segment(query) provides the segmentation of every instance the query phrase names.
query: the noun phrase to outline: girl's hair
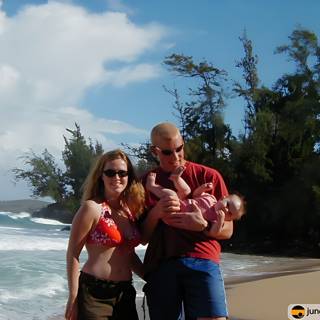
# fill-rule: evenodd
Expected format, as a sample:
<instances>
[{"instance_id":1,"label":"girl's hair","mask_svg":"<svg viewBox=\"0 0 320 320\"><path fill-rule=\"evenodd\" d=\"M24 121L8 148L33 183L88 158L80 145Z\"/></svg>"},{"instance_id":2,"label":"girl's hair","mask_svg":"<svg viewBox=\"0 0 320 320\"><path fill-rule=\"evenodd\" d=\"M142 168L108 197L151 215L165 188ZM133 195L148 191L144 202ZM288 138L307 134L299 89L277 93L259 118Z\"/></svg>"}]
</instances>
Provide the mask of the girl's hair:
<instances>
[{"instance_id":1,"label":"girl's hair","mask_svg":"<svg viewBox=\"0 0 320 320\"><path fill-rule=\"evenodd\" d=\"M128 181L127 185L125 189L122 193L120 197L121 202L128 206L133 215L136 217L143 212L145 199L145 193L144 189L142 185L138 180L135 173L132 163L126 153L119 149L117 149L105 153L98 158L92 167L82 187L83 191L82 202L89 200L104 200L105 196L104 189L104 185L102 177L104 168L106 163L117 159L121 159L127 164L128 176Z\"/></svg>"}]
</instances>

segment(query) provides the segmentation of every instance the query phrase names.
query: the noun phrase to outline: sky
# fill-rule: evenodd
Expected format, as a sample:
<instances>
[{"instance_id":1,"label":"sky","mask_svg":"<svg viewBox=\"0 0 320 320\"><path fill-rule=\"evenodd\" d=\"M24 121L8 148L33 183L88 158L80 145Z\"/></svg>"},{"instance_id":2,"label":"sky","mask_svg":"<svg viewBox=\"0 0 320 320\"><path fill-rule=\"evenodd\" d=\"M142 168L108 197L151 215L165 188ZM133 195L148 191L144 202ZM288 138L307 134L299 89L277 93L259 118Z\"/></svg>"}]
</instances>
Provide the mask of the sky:
<instances>
[{"instance_id":1,"label":"sky","mask_svg":"<svg viewBox=\"0 0 320 320\"><path fill-rule=\"evenodd\" d=\"M31 151L40 154L46 148L62 166L61 153L64 147L63 135L68 136L67 128L74 129L74 122L78 123L84 136L101 142L105 150L116 148L123 143L134 145L148 141L150 131L155 124L168 120L179 126L178 120L173 113L173 98L164 90L164 86L170 89L177 88L181 94L182 100L187 100L186 92L191 83L170 73L163 64L164 58L174 53L190 56L197 62L205 60L228 73L229 87L233 81L241 81L241 72L234 66L243 56L243 48L239 40L245 29L248 38L252 40L254 51L258 56L258 70L261 84L271 86L282 74L293 71L293 66L284 55L275 55L274 51L277 46L289 43L288 36L298 26L311 30L320 38L320 25L319 20L320 2L316 0L223 0L174 0L153 1L149 0L130 1L120 0L76 0L54 1L0 0L0 200L28 199L33 194L26 182L13 183L12 168L25 168L20 157ZM243 130L243 101L229 96L225 110L225 119L236 136Z\"/></svg>"}]
</instances>

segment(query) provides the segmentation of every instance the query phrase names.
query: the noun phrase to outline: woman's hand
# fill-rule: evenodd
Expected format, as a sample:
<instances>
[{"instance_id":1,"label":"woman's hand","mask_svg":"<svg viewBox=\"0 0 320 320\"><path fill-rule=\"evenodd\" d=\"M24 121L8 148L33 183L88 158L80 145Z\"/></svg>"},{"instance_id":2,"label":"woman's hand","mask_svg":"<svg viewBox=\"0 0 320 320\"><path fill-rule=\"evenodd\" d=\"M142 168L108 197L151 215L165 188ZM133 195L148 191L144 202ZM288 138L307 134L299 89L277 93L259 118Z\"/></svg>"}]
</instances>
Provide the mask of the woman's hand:
<instances>
[{"instance_id":1,"label":"woman's hand","mask_svg":"<svg viewBox=\"0 0 320 320\"><path fill-rule=\"evenodd\" d=\"M73 298L69 297L66 307L65 315L65 319L68 320L77 320L78 318L78 311L76 298Z\"/></svg>"}]
</instances>

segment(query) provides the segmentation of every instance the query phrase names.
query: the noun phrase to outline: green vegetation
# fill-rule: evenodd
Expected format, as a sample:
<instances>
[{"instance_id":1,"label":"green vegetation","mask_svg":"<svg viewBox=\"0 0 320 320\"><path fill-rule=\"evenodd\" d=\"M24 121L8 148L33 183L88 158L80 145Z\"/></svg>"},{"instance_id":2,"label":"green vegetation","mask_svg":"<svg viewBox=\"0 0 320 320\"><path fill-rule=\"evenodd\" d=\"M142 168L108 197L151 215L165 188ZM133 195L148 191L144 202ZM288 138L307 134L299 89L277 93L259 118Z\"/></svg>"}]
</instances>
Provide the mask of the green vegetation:
<instances>
[{"instance_id":1,"label":"green vegetation","mask_svg":"<svg viewBox=\"0 0 320 320\"><path fill-rule=\"evenodd\" d=\"M271 250L287 250L289 246L294 250L301 246L302 253L310 250L315 252L319 251L320 239L320 213L319 209L320 163L319 152L320 128L320 49L315 34L307 30L297 29L291 35L289 44L277 48L275 53L285 53L296 66L294 73L284 75L276 82L272 88L259 87L256 65L257 59L253 57L251 44L244 36L243 40L246 55L237 66L242 67L245 80L245 86L236 83L235 92L244 98L247 104L245 121L246 127L245 133L237 142L237 149L232 153L231 164L233 173L230 177L230 186L241 191L246 196L248 205L248 215L239 226L238 238L252 241L263 240L265 244L269 244Z\"/></svg>"},{"instance_id":2,"label":"green vegetation","mask_svg":"<svg viewBox=\"0 0 320 320\"><path fill-rule=\"evenodd\" d=\"M29 169L26 170L17 168L13 169L16 181L22 180L26 180L29 184L35 197L50 197L58 204L68 209L73 213L79 207L81 195L81 187L95 158L103 152L101 144L97 142L94 145L90 139L88 144L81 133L79 124L75 124L75 130L66 129L71 136L70 139L64 136L65 148L62 153L62 158L65 166L65 170L60 169L53 156L45 149L40 156L31 151L29 154L22 156L24 163Z\"/></svg>"},{"instance_id":3,"label":"green vegetation","mask_svg":"<svg viewBox=\"0 0 320 320\"><path fill-rule=\"evenodd\" d=\"M310 31L299 28L293 31L289 38L289 44L278 47L274 53L286 54L295 67L295 71L290 74L285 74L270 88L261 85L258 73L258 57L254 54L253 45L245 33L240 39L244 49L244 57L235 64L242 72L243 82L233 82L232 93L225 93L224 86L227 76L226 72L205 61L196 64L192 57L174 54L165 59L164 63L172 73L190 81L189 90L183 102L177 89L166 89L174 98L174 106L186 144L187 158L218 169L224 176L230 191L237 191L244 195L247 203L247 215L235 225L235 232L232 240L224 242L226 246L241 250L268 253L286 253L319 255L320 239L320 69L320 49L316 35ZM230 127L224 123L223 110L226 100L232 94L243 98L245 108L244 123L244 133L238 137L233 136ZM145 147L130 150L149 164Z\"/></svg>"},{"instance_id":4,"label":"green vegetation","mask_svg":"<svg viewBox=\"0 0 320 320\"><path fill-rule=\"evenodd\" d=\"M240 39L244 49L244 56L235 65L242 71L243 81L231 83L232 91L227 93L225 88L229 80L227 72L204 60L197 64L192 57L179 54L174 54L164 59L164 65L174 74L181 77L191 84L183 100L177 89L165 89L174 99L174 107L186 145L186 155L188 159L216 168L223 174L230 191L237 191L244 195L247 203L247 215L235 225L235 232L233 238L225 243L235 249L256 250L266 253L294 253L319 255L320 237L320 66L320 49L316 35L310 31L300 28L293 31L289 38L289 44L278 47L275 54L285 54L295 67L294 72L282 75L270 88L262 85L258 73L258 57L254 54L253 45L245 33ZM65 149L62 156L66 167L64 172L60 170L46 149L40 157L32 153L25 157L25 163L31 167L29 171L14 169L17 179L28 179L36 196L51 196L55 201L71 203L73 207L80 197L80 187L94 157L102 152L101 144L87 144L80 132L80 128L76 125L76 130L67 130L73 136L69 140L65 138ZM233 136L230 128L224 121L223 110L231 95L243 98L245 109L244 122L244 132L238 137ZM139 158L138 168L141 173L155 164L149 149L149 144L145 143L136 149L126 146L130 154Z\"/></svg>"}]
</instances>

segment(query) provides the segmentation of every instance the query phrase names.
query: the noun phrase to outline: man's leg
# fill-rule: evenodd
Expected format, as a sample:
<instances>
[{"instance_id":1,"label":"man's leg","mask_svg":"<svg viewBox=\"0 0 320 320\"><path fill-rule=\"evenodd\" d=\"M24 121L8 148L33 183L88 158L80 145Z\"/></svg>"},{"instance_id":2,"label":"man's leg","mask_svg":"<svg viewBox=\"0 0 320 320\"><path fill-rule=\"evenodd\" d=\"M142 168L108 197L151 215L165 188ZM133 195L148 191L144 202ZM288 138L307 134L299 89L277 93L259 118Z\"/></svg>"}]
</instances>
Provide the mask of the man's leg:
<instances>
[{"instance_id":1,"label":"man's leg","mask_svg":"<svg viewBox=\"0 0 320 320\"><path fill-rule=\"evenodd\" d=\"M224 319L228 316L225 291L223 277L219 265L210 260L195 258L183 258L179 261L184 265L185 269L183 276L184 295L183 299L185 312L185 320Z\"/></svg>"},{"instance_id":2,"label":"man's leg","mask_svg":"<svg viewBox=\"0 0 320 320\"><path fill-rule=\"evenodd\" d=\"M180 290L176 274L176 260L168 260L170 261L163 262L157 270L152 272L150 276L148 276L144 291L146 295L150 318L150 320L177 320L181 319L181 310L182 302Z\"/></svg>"}]
</instances>

